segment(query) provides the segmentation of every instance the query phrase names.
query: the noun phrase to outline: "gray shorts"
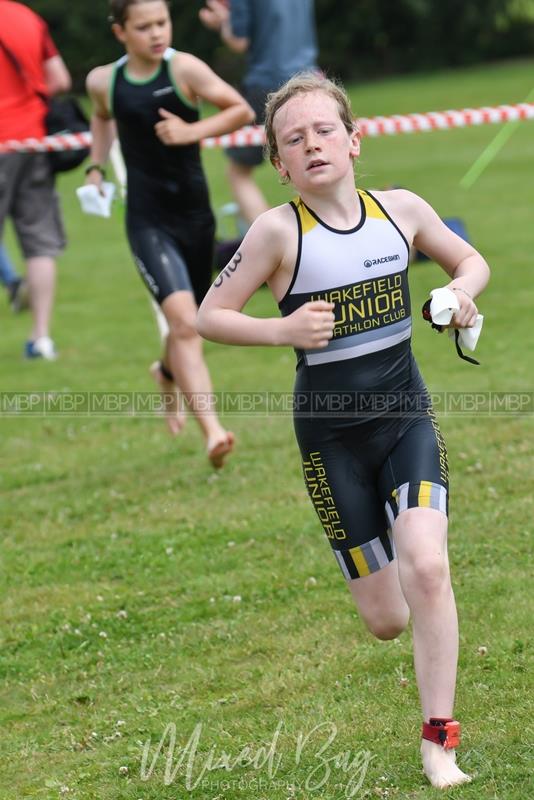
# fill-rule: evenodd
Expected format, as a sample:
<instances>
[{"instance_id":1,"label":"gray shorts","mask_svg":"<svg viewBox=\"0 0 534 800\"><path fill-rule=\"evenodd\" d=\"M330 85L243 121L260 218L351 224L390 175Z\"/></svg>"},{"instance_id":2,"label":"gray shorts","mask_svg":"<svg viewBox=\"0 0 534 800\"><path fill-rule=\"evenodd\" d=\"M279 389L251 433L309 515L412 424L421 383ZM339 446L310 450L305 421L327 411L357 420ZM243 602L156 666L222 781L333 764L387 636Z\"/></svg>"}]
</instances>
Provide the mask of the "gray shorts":
<instances>
[{"instance_id":1,"label":"gray shorts","mask_svg":"<svg viewBox=\"0 0 534 800\"><path fill-rule=\"evenodd\" d=\"M59 201L54 188L54 178L49 166L47 154L9 153L0 156L0 241L2 236L4 222L9 215L12 220L24 258L41 257L55 257L64 249L66 242L59 206Z\"/></svg>"}]
</instances>

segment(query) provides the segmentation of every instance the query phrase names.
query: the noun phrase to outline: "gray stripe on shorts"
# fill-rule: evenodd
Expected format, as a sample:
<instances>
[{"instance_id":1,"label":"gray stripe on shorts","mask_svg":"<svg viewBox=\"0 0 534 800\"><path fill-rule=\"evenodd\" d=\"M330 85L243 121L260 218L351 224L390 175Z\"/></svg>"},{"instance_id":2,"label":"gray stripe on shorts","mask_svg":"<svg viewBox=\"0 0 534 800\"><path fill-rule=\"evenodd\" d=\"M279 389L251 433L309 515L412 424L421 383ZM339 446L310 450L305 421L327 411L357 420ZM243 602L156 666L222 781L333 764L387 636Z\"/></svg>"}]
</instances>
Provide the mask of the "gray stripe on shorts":
<instances>
[{"instance_id":1,"label":"gray stripe on shorts","mask_svg":"<svg viewBox=\"0 0 534 800\"><path fill-rule=\"evenodd\" d=\"M377 566L372 568L373 572L386 566L389 562L387 554L378 536L365 545L365 555L371 569L371 559L369 554L368 556L367 546L372 553Z\"/></svg>"},{"instance_id":2,"label":"gray stripe on shorts","mask_svg":"<svg viewBox=\"0 0 534 800\"><path fill-rule=\"evenodd\" d=\"M437 510L441 510L441 491L442 487L438 484L433 483L431 487L430 496L430 500L431 508Z\"/></svg>"},{"instance_id":3,"label":"gray stripe on shorts","mask_svg":"<svg viewBox=\"0 0 534 800\"><path fill-rule=\"evenodd\" d=\"M385 501L385 510L386 516L391 530L395 520L395 518L392 507L389 501Z\"/></svg>"},{"instance_id":4,"label":"gray stripe on shorts","mask_svg":"<svg viewBox=\"0 0 534 800\"><path fill-rule=\"evenodd\" d=\"M344 576L348 580L352 580L347 568L341 551L333 550L335 556L341 569Z\"/></svg>"},{"instance_id":5,"label":"gray stripe on shorts","mask_svg":"<svg viewBox=\"0 0 534 800\"><path fill-rule=\"evenodd\" d=\"M398 512L399 514L404 511L408 509L408 499L409 483L405 483L397 488L397 500Z\"/></svg>"}]
</instances>

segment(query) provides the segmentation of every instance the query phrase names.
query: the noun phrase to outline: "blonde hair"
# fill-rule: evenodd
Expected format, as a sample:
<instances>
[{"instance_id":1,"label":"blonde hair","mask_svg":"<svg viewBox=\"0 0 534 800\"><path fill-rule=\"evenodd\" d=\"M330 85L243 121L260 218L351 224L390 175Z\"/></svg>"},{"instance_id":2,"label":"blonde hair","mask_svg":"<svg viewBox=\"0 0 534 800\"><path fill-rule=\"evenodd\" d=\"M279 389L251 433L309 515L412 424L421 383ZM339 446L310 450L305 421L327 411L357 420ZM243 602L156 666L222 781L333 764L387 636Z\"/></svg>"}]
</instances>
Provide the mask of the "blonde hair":
<instances>
[{"instance_id":1,"label":"blonde hair","mask_svg":"<svg viewBox=\"0 0 534 800\"><path fill-rule=\"evenodd\" d=\"M320 91L335 100L337 104L340 118L350 136L356 128L356 122L349 99L344 88L334 80L328 78L320 73L308 71L296 74L276 91L269 94L267 98L265 110L265 132L266 138L265 149L265 156L274 164L278 154L278 149L274 127L274 119L277 112L291 99L297 95Z\"/></svg>"}]
</instances>

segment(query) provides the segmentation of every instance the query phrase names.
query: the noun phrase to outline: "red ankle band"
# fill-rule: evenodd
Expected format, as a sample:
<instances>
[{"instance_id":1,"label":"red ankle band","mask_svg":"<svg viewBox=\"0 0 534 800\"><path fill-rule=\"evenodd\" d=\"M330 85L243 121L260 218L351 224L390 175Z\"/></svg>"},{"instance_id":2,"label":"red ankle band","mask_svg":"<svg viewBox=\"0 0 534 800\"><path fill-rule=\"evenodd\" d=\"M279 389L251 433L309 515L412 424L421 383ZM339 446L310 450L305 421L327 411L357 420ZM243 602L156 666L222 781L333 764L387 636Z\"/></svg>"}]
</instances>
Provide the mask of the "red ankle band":
<instances>
[{"instance_id":1,"label":"red ankle band","mask_svg":"<svg viewBox=\"0 0 534 800\"><path fill-rule=\"evenodd\" d=\"M461 730L460 723L449 718L430 718L428 723L424 722L422 729L422 738L426 739L442 746L446 749L455 749L460 743L460 736Z\"/></svg>"}]
</instances>

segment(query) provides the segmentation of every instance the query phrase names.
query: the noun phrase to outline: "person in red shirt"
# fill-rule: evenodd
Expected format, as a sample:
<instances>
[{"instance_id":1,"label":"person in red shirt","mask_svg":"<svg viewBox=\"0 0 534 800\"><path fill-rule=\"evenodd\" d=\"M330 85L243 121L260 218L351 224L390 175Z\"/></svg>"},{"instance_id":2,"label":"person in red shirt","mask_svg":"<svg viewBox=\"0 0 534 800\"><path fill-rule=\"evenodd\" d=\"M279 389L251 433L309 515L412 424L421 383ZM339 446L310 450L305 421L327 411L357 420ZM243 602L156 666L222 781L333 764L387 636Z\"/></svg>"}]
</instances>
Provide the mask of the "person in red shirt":
<instances>
[{"instance_id":1,"label":"person in red shirt","mask_svg":"<svg viewBox=\"0 0 534 800\"><path fill-rule=\"evenodd\" d=\"M11 217L23 255L26 261L28 286L33 320L33 330L24 350L28 358L40 357L51 360L56 357L56 350L49 334L49 328L54 296L56 267L55 258L64 248L65 240L58 202L48 158L45 154L9 153L0 155L0 242L5 218ZM50 36L46 23L42 18L23 4L9 0L0 0L0 142L45 136L46 98L68 90L71 85L70 74Z\"/></svg>"}]
</instances>

